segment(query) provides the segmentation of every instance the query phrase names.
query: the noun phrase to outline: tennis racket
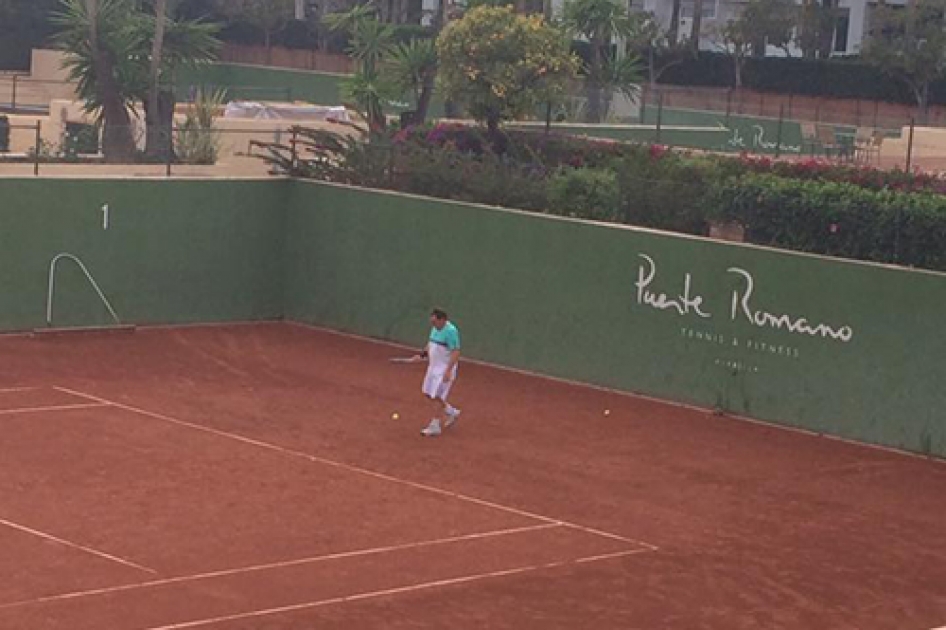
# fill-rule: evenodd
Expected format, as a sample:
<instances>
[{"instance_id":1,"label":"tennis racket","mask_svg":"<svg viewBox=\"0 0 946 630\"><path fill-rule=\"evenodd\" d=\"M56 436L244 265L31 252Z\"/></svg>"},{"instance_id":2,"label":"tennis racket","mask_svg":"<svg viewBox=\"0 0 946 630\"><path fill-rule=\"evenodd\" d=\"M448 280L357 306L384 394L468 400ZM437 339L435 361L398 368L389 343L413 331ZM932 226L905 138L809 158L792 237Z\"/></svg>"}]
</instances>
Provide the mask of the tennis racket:
<instances>
[{"instance_id":1,"label":"tennis racket","mask_svg":"<svg viewBox=\"0 0 946 630\"><path fill-rule=\"evenodd\" d=\"M424 359L419 356L413 356L409 357L393 357L388 360L392 363L406 364L422 362Z\"/></svg>"}]
</instances>

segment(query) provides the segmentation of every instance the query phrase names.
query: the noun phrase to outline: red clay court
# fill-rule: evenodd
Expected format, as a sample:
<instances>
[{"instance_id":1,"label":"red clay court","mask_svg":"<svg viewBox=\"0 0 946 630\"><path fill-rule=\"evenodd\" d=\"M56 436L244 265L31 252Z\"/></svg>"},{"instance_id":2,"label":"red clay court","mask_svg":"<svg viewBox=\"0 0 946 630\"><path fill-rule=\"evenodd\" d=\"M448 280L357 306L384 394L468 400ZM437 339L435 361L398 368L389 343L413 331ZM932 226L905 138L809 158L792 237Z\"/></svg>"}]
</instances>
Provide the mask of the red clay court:
<instances>
[{"instance_id":1,"label":"red clay court","mask_svg":"<svg viewBox=\"0 0 946 630\"><path fill-rule=\"evenodd\" d=\"M458 426L437 440L419 437L426 419L419 391L422 367L390 365L391 346L290 324L138 330L134 335L0 336L0 546L4 578L0 583L0 627L4 630L262 630L451 628L456 629L928 629L946 625L946 464L474 364L464 363L454 397L465 413Z\"/></svg>"}]
</instances>

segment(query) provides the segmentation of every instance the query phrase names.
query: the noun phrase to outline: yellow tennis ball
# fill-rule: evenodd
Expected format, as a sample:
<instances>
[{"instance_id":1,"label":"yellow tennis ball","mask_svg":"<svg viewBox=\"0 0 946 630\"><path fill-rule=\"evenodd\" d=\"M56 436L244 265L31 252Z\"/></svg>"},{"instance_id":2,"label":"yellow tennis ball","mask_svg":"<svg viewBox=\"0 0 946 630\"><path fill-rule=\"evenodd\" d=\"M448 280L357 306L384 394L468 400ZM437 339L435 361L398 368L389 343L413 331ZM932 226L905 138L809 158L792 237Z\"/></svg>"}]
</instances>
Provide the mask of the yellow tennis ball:
<instances>
[{"instance_id":1,"label":"yellow tennis ball","mask_svg":"<svg viewBox=\"0 0 946 630\"><path fill-rule=\"evenodd\" d=\"M605 409L604 411L604 415L607 416L611 415L610 414L610 410L609 409Z\"/></svg>"},{"instance_id":2,"label":"yellow tennis ball","mask_svg":"<svg viewBox=\"0 0 946 630\"><path fill-rule=\"evenodd\" d=\"M392 415L392 419L396 420L399 419L399 414L397 413L393 413Z\"/></svg>"}]
</instances>

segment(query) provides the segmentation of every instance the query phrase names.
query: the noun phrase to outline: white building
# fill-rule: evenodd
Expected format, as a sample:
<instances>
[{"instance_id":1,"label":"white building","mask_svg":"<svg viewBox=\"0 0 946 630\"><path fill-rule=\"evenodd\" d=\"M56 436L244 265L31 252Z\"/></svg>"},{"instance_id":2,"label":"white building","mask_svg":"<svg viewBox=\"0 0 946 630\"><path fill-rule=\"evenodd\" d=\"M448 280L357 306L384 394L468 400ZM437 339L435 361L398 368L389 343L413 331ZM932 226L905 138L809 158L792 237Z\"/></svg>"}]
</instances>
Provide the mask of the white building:
<instances>
[{"instance_id":1,"label":"white building","mask_svg":"<svg viewBox=\"0 0 946 630\"><path fill-rule=\"evenodd\" d=\"M838 56L858 54L869 31L872 16L878 4L876 0L812 0L813 2L832 3L837 7L839 14L832 44L832 54ZM720 27L741 14L749 0L703 0L700 45L701 50L718 51L723 48L716 33ZM673 10L673 0L627 0L632 10L652 12L664 27L669 27ZM692 32L694 0L681 0L678 29L680 37L688 36ZM423 23L428 24L438 9L440 0L421 0L424 18ZM297 19L303 19L314 0L295 0ZM776 56L785 56L785 50L770 47L766 54ZM552 0L553 11L560 12L566 0ZM886 0L887 5L904 6L907 0ZM793 56L801 56L801 52L793 43L789 48ZM448 6L456 4L458 0L447 0ZM799 5L803 0L795 0Z\"/></svg>"},{"instance_id":2,"label":"white building","mask_svg":"<svg viewBox=\"0 0 946 630\"><path fill-rule=\"evenodd\" d=\"M815 2L833 2L838 9L839 15L833 39L832 54L838 56L858 54L870 27L871 17L877 6L876 0L811 0ZM721 26L740 15L747 4L747 0L703 0L700 49L713 51L723 48L716 33ZM652 12L664 27L669 27L673 9L673 0L629 0L632 10ZM689 35L692 31L694 0L681 0L678 30L681 37ZM785 56L785 50L771 48L766 52L771 55ZM906 0L887 0L888 5L904 5ZM793 45L789 47L793 56L801 56L801 51ZM552 0L557 11L564 4L564 0ZM794 0L800 5L802 0Z\"/></svg>"}]
</instances>

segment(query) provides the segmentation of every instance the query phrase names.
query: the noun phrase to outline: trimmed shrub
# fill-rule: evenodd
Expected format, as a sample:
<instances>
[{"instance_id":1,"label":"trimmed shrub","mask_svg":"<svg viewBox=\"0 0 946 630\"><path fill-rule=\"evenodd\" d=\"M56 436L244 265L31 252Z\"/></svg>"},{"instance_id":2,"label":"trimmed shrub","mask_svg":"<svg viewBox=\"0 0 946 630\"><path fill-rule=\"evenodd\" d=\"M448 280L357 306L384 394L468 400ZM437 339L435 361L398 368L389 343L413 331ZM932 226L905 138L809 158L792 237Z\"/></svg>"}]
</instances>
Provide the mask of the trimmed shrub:
<instances>
[{"instance_id":1,"label":"trimmed shrub","mask_svg":"<svg viewBox=\"0 0 946 630\"><path fill-rule=\"evenodd\" d=\"M589 168L566 169L551 177L548 183L548 203L550 213L558 215L604 221L621 221L620 194L616 175L612 170Z\"/></svg>"},{"instance_id":2,"label":"trimmed shrub","mask_svg":"<svg viewBox=\"0 0 946 630\"><path fill-rule=\"evenodd\" d=\"M915 105L915 98L905 82L893 79L855 57L818 60L776 57L751 57L746 60L742 77L744 87L768 92L841 98L855 98L903 103ZM733 61L726 53L702 52L696 57L688 58L676 65L670 67L661 75L660 84L722 87L732 87L734 83ZM931 103L938 104L946 103L946 81L940 80L931 85Z\"/></svg>"},{"instance_id":3,"label":"trimmed shrub","mask_svg":"<svg viewBox=\"0 0 946 630\"><path fill-rule=\"evenodd\" d=\"M706 234L707 228L704 205L706 195L719 177L718 170L713 162L703 159L693 159L658 146L651 146L647 152L635 152L614 161L613 167L617 175L620 190L623 221L631 224L693 234Z\"/></svg>"},{"instance_id":4,"label":"trimmed shrub","mask_svg":"<svg viewBox=\"0 0 946 630\"><path fill-rule=\"evenodd\" d=\"M927 193L906 193L889 190L873 191L848 183L797 180L771 175L750 174L738 179L731 179L715 187L707 205L708 216L716 220L740 222L746 229L746 237L749 242L806 252L941 270L946 271L946 196Z\"/></svg>"}]
</instances>

